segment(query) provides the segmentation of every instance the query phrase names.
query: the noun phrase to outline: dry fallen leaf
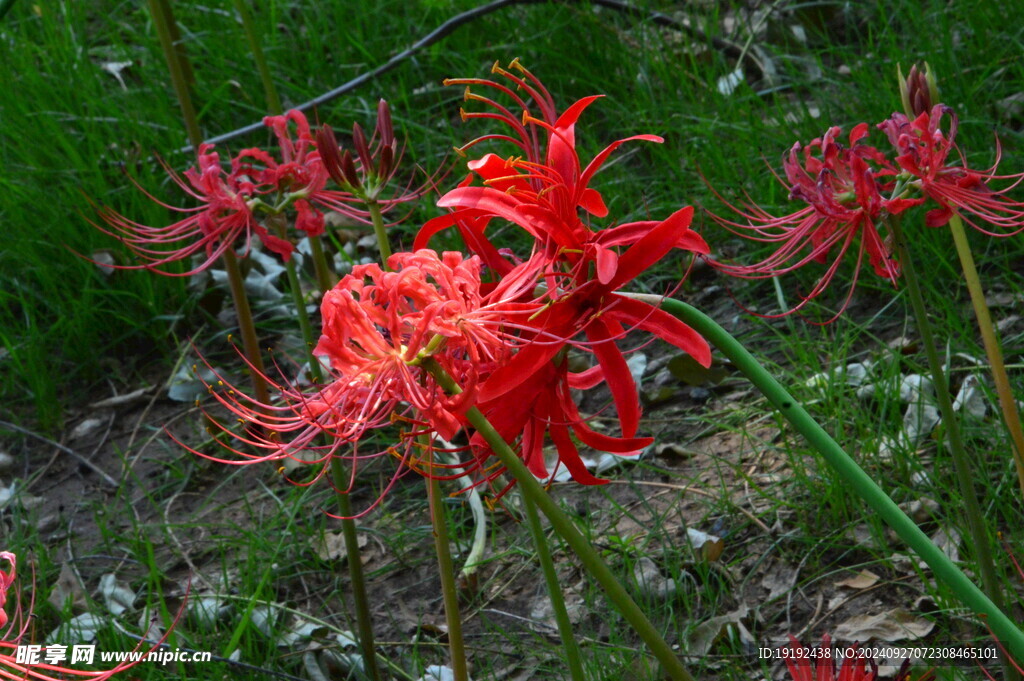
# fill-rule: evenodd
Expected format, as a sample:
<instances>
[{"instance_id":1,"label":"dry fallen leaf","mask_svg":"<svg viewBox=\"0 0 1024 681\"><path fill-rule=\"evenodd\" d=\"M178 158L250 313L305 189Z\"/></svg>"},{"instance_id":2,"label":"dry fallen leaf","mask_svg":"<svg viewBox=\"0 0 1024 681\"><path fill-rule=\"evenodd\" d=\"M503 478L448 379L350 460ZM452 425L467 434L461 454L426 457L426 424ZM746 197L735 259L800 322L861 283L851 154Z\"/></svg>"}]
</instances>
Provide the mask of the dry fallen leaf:
<instances>
[{"instance_id":1,"label":"dry fallen leaf","mask_svg":"<svg viewBox=\"0 0 1024 681\"><path fill-rule=\"evenodd\" d=\"M859 590L868 588L875 585L879 581L880 577L869 570L862 570L856 575L843 580L838 581L834 584L838 587L845 587Z\"/></svg>"},{"instance_id":2,"label":"dry fallen leaf","mask_svg":"<svg viewBox=\"0 0 1024 681\"><path fill-rule=\"evenodd\" d=\"M647 598L662 600L668 600L674 596L678 587L675 580L664 576L655 562L648 557L643 556L634 564L634 576L639 594Z\"/></svg>"},{"instance_id":3,"label":"dry fallen leaf","mask_svg":"<svg viewBox=\"0 0 1024 681\"><path fill-rule=\"evenodd\" d=\"M761 586L769 591L767 598L769 602L789 592L795 584L799 574L797 569L790 565L783 563L777 563L766 571L761 581Z\"/></svg>"},{"instance_id":4,"label":"dry fallen leaf","mask_svg":"<svg viewBox=\"0 0 1024 681\"><path fill-rule=\"evenodd\" d=\"M873 640L886 643L907 640L915 640L928 635L935 626L934 622L914 615L903 608L899 608L872 615L866 614L856 615L839 624L833 632L834 640L867 642Z\"/></svg>"},{"instance_id":5,"label":"dry fallen leaf","mask_svg":"<svg viewBox=\"0 0 1024 681\"><path fill-rule=\"evenodd\" d=\"M717 561L724 551L724 540L716 536L691 528L687 528L687 533L689 541L696 555L700 558L708 562L713 562Z\"/></svg>"},{"instance_id":6,"label":"dry fallen leaf","mask_svg":"<svg viewBox=\"0 0 1024 681\"><path fill-rule=\"evenodd\" d=\"M117 616L134 607L134 602L136 598L135 592L123 585L118 583L116 577L113 573L108 573L101 576L99 584L99 593L103 598L107 608L110 613Z\"/></svg>"},{"instance_id":7,"label":"dry fallen leaf","mask_svg":"<svg viewBox=\"0 0 1024 681\"><path fill-rule=\"evenodd\" d=\"M344 541L344 537L342 532L326 533L324 537L324 542L319 545L317 549L317 555L323 560L344 560L347 556ZM357 544L360 549L365 548L368 543L368 537L364 534L357 534ZM363 562L366 563L367 557L361 556Z\"/></svg>"},{"instance_id":8,"label":"dry fallen leaf","mask_svg":"<svg viewBox=\"0 0 1024 681\"><path fill-rule=\"evenodd\" d=\"M77 575L68 563L64 563L56 582L47 600L56 610L61 611L68 607L70 599L70 610L75 611L83 611L86 607L85 590Z\"/></svg>"},{"instance_id":9,"label":"dry fallen leaf","mask_svg":"<svg viewBox=\"0 0 1024 681\"><path fill-rule=\"evenodd\" d=\"M685 646L688 655L696 657L705 657L712 647L715 641L727 631L728 627L733 626L743 642L753 645L753 638L749 631L742 623L742 619L746 617L749 610L746 605L742 605L736 610L727 614L711 618L692 629L687 638Z\"/></svg>"}]
</instances>

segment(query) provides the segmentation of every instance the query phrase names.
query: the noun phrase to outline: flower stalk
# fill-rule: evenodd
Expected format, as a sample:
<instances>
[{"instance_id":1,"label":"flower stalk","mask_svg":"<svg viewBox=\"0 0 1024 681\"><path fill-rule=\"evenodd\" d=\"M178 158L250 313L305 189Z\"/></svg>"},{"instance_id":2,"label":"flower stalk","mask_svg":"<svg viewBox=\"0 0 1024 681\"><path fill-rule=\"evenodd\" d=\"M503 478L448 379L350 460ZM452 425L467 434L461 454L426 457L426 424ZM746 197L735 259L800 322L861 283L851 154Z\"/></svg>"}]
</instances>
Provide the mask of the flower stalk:
<instances>
[{"instance_id":1,"label":"flower stalk","mask_svg":"<svg viewBox=\"0 0 1024 681\"><path fill-rule=\"evenodd\" d=\"M977 271L961 218L956 214L952 214L949 224L971 300L992 374L1000 407L1011 438L1012 452L1022 495L1024 498L1024 433L1017 405L1012 393L1001 349Z\"/></svg>"},{"instance_id":2,"label":"flower stalk","mask_svg":"<svg viewBox=\"0 0 1024 681\"><path fill-rule=\"evenodd\" d=\"M259 72L265 96L268 112L273 115L280 115L283 111L281 101L269 69L262 47L260 37L257 31L254 20L245 0L234 0L234 6L240 17L252 53L253 59Z\"/></svg>"},{"instance_id":3,"label":"flower stalk","mask_svg":"<svg viewBox=\"0 0 1024 681\"><path fill-rule=\"evenodd\" d=\"M364 670L371 681L381 681L382 677L377 662L372 623L366 587L365 574L363 570L352 506L347 491L350 477L341 459L332 455L330 463L330 471L336 492L350 579L350 583L356 612L356 622L364 664Z\"/></svg>"},{"instance_id":4,"label":"flower stalk","mask_svg":"<svg viewBox=\"0 0 1024 681\"><path fill-rule=\"evenodd\" d=\"M181 110L189 142L193 149L198 150L203 140L189 90L189 76L192 70L182 52L184 47L176 43L175 36L176 29L169 0L149 0L150 13L168 66L171 79Z\"/></svg>"},{"instance_id":5,"label":"flower stalk","mask_svg":"<svg viewBox=\"0 0 1024 681\"><path fill-rule=\"evenodd\" d=\"M537 511L536 506L529 495L523 493L521 497L524 511L545 579L549 597L569 669L571 681L586 681L579 647L575 639L556 570L552 558L550 548Z\"/></svg>"},{"instance_id":6,"label":"flower stalk","mask_svg":"<svg viewBox=\"0 0 1024 681\"><path fill-rule=\"evenodd\" d=\"M265 376L264 366L251 309L237 258L231 247L225 249L221 257L224 264L235 308L244 351L250 366L250 375L256 399L265 404L269 404L270 398Z\"/></svg>"},{"instance_id":7,"label":"flower stalk","mask_svg":"<svg viewBox=\"0 0 1024 681\"><path fill-rule=\"evenodd\" d=\"M451 666L455 681L469 681L469 677L462 631L462 625L453 563L450 551L449 538L445 518L440 483L436 476L430 475L426 481L435 548L438 564L446 620ZM427 451L429 466L433 467L433 447L430 441L430 436L420 436L420 443Z\"/></svg>"},{"instance_id":8,"label":"flower stalk","mask_svg":"<svg viewBox=\"0 0 1024 681\"><path fill-rule=\"evenodd\" d=\"M150 11L168 66L171 79L181 110L189 141L193 149L200 150L203 140L189 90L189 80L191 69L182 46L175 41L176 28L169 0L149 0ZM237 258L230 244L221 256L228 278L246 357L251 366L251 379L256 398L263 403L269 403L269 392L264 375L264 367L251 309L245 289Z\"/></svg>"},{"instance_id":9,"label":"flower stalk","mask_svg":"<svg viewBox=\"0 0 1024 681\"><path fill-rule=\"evenodd\" d=\"M583 565L604 590L609 599L646 644L661 664L666 675L674 681L694 681L676 654L617 579L591 544L577 529L489 421L475 406L466 411L467 420L492 449L502 464L514 477L524 497L529 497L548 518L555 530L576 554ZM422 360L422 365L451 396L461 393L461 389L433 358L427 357Z\"/></svg>"},{"instance_id":10,"label":"flower stalk","mask_svg":"<svg viewBox=\"0 0 1024 681\"><path fill-rule=\"evenodd\" d=\"M381 261L387 270L387 263L392 253L383 219L381 207L377 200L369 198L364 202L370 214L379 252L381 257Z\"/></svg>"},{"instance_id":11,"label":"flower stalk","mask_svg":"<svg viewBox=\"0 0 1024 681\"><path fill-rule=\"evenodd\" d=\"M988 538L971 471L971 466L964 447L957 416L953 409L947 378L940 359L921 290L898 217L889 220L896 252L902 265L908 292L935 387L938 406L947 437L961 494L965 508L971 540L980 571L983 585L988 597L1000 608L1002 603L1001 591L990 552Z\"/></svg>"},{"instance_id":12,"label":"flower stalk","mask_svg":"<svg viewBox=\"0 0 1024 681\"><path fill-rule=\"evenodd\" d=\"M336 282L336 278L332 275L322 244L321 237L314 237L310 236L309 241L316 279L318 287L322 293L331 289Z\"/></svg>"},{"instance_id":13,"label":"flower stalk","mask_svg":"<svg viewBox=\"0 0 1024 681\"><path fill-rule=\"evenodd\" d=\"M330 467L337 498L353 601L355 605L357 625L364 662L364 669L371 680L377 681L381 678L376 659L376 653L371 616L356 528L351 504L347 492L349 476L342 461L337 457L331 457ZM286 263L286 272L296 308L311 379L316 384L322 383L323 377L320 364L313 351L315 344L311 323L299 282L294 261L290 258ZM282 239L287 232L284 215L275 215L270 218ZM311 242L316 238L311 236Z\"/></svg>"},{"instance_id":14,"label":"flower stalk","mask_svg":"<svg viewBox=\"0 0 1024 681\"><path fill-rule=\"evenodd\" d=\"M790 423L846 482L910 547L932 570L937 578L947 585L956 596L979 616L1016 659L1024 659L1024 634L993 600L974 584L921 530L864 471L742 345L719 325L698 310L680 301L665 298L661 303L662 309L684 321L720 350L780 412ZM653 302L657 296L645 296Z\"/></svg>"}]
</instances>

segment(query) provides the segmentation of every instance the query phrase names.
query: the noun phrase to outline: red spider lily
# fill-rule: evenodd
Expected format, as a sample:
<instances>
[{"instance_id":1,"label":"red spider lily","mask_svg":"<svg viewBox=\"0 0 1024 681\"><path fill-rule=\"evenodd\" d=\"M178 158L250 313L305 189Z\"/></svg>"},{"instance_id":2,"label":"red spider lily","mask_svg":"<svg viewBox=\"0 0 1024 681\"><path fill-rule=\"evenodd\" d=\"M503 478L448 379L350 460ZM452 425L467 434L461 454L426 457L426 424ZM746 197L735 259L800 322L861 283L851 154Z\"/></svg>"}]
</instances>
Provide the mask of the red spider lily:
<instances>
[{"instance_id":1,"label":"red spider lily","mask_svg":"<svg viewBox=\"0 0 1024 681\"><path fill-rule=\"evenodd\" d=\"M5 551L0 552L0 560L6 561L10 566L10 572L5 572L0 569L0 627L6 626L9 620L8 616L5 611L5 606L7 598L7 593L16 578L16 558L15 554Z\"/></svg>"},{"instance_id":2,"label":"red spider lily","mask_svg":"<svg viewBox=\"0 0 1024 681\"><path fill-rule=\"evenodd\" d=\"M714 262L715 266L730 275L754 279L776 277L814 262L825 264L832 260L822 277L798 305L783 314L795 312L821 293L831 281L842 259L859 236L855 274L847 298L840 311L845 308L856 284L858 272L865 253L877 275L895 282L900 270L886 238L879 233L879 223L919 203L924 199L884 198L883 192L893 189L895 170L877 149L860 143L868 134L868 125L861 123L850 132L848 148L836 141L841 131L835 126L805 147L796 143L783 163L791 198L804 201L807 206L791 214L777 217L750 202L740 206L725 204L746 222L740 222L709 213L712 219L747 239L780 245L764 261L751 265Z\"/></svg>"},{"instance_id":3,"label":"red spider lily","mask_svg":"<svg viewBox=\"0 0 1024 681\"><path fill-rule=\"evenodd\" d=\"M593 430L579 413L570 391L574 388L594 387L593 374L573 374L568 371L567 356L563 350L556 358L542 363L519 383L513 397L505 394L478 403L478 407L506 442L513 443L519 451L519 455L532 473L540 479L547 479L552 472L547 469L543 449L545 435L549 435L556 447L558 463L565 466L575 481L584 484L601 484L608 481L594 476L586 469L572 435L585 445L598 450L625 456L635 455L653 442L653 438L613 437ZM502 467L488 467L493 452L480 435L476 433L470 441L480 469L485 471L484 480L492 480L504 471Z\"/></svg>"},{"instance_id":4,"label":"red spider lily","mask_svg":"<svg viewBox=\"0 0 1024 681\"><path fill-rule=\"evenodd\" d=\"M295 228L312 237L320 236L324 230L324 218L321 212L310 205L310 199L325 191L328 175L318 154L315 141L305 115L297 110L291 110L284 115L264 117L264 124L274 131L281 157L280 163L270 154L258 148L248 148L239 153L235 160L252 159L263 165L258 171L247 165L265 192L277 191L279 206L294 208L297 214L294 222ZM290 134L289 123L294 123L296 128L296 138ZM271 208L271 212L279 210L276 206Z\"/></svg>"},{"instance_id":5,"label":"red spider lily","mask_svg":"<svg viewBox=\"0 0 1024 681\"><path fill-rule=\"evenodd\" d=\"M836 660L831 656L835 652L831 647L831 638L825 633L819 651L823 654L812 664L811 658L805 655L805 650L794 636L790 636L789 649L790 655L784 659L793 681L874 681L877 677L877 666L874 660L862 655L856 655L842 663L836 676Z\"/></svg>"},{"instance_id":6,"label":"red spider lily","mask_svg":"<svg viewBox=\"0 0 1024 681\"><path fill-rule=\"evenodd\" d=\"M559 115L550 93L537 78L515 60L509 66L523 75L519 76L494 64L492 71L508 80L512 87L486 79L448 79L445 84L467 85L465 100L483 102L492 112L461 112L464 119L477 118L498 120L509 128L512 134L484 135L461 147L462 153L485 140L511 141L523 155L505 159L492 153L467 163L472 174L467 181L441 198L437 205L454 209L452 213L430 220L418 233L414 247L423 248L433 235L449 226L457 226L470 247L484 258L486 264L501 274L510 267L483 233L490 218L499 217L519 226L536 239L538 249L546 253L548 264L562 264L577 282L587 280L595 268L598 279L605 283L613 277L618 254L614 247L632 243L659 223L650 221L593 232L578 215L581 210L592 217L603 218L610 213L600 193L588 184L613 151L627 141L641 140L662 143L660 136L645 134L614 141L584 166L575 149L575 127L583 111L602 96L585 97ZM511 99L523 113L518 116L495 100L472 92L472 85L489 88ZM516 91L526 92L534 108L521 97ZM475 176L484 186L469 186ZM689 248L689 242L679 243L680 248Z\"/></svg>"},{"instance_id":7,"label":"red spider lily","mask_svg":"<svg viewBox=\"0 0 1024 681\"><path fill-rule=\"evenodd\" d=\"M602 196L588 184L615 148L630 140L662 141L655 135L640 135L613 142L584 167L575 149L575 127L582 112L599 97L584 97L559 115L551 96L537 78L515 61L511 65L521 76L495 66L492 70L509 81L511 86L483 79L456 79L445 83L467 85L466 99L484 103L491 110L481 113L462 112L463 118L495 119L504 124L513 134L485 135L462 147L462 152L485 140L511 141L524 156L505 159L491 153L468 164L472 176L438 201L453 212L428 222L416 237L415 246L422 246L440 230L456 225L466 242L503 281L511 280L544 282L540 300L546 302L521 331L522 346L508 362L498 367L480 387L481 408L502 434L517 440L523 457L534 472L544 478L545 465L540 453L545 433L550 433L562 462L578 482L604 482L587 473L569 435L570 429L586 444L620 454L636 453L651 441L635 437L640 414L635 382L615 341L625 336L627 328L644 328L684 349L704 364L711 363L708 344L691 329L660 309L615 292L676 247L706 254L709 248L690 227L692 208L683 209L664 221L643 221L595 231L580 218L580 211L599 218L609 214ZM570 387L592 387L603 380L608 383L618 412L623 438L600 436L587 426L571 401ZM496 217L522 227L535 241L533 257L513 265L485 236L486 226ZM575 378L565 368L566 345L573 345L595 354L598 366ZM510 99L523 115L519 116L492 99L473 93L472 86L484 86ZM478 460L484 461L491 452L478 436L474 440ZM523 287L527 298L533 299L533 287ZM530 399L508 399L512 395L531 395ZM526 92L530 105L517 93ZM476 177L484 186L470 185Z\"/></svg>"},{"instance_id":8,"label":"red spider lily","mask_svg":"<svg viewBox=\"0 0 1024 681\"><path fill-rule=\"evenodd\" d=\"M33 614L34 593L27 614L23 613L18 598L8 591L13 587L16 577L16 555L7 551L0 551L0 561L6 561L10 567L10 572L0 571L0 627L8 627L0 633L0 679L13 679L47 681L61 681L70 678L90 679L94 681L103 681L140 663L146 654L156 651L165 641L169 631L146 653L141 653L138 660L123 662L111 669L102 671L83 671L48 663L26 664L18 661L17 650L20 645L25 645L24 638L29 629ZM9 595L13 596L16 603L16 610L9 618L4 607ZM141 643L132 652L139 651ZM178 616L184 611L184 606Z\"/></svg>"},{"instance_id":9,"label":"red spider lily","mask_svg":"<svg viewBox=\"0 0 1024 681\"><path fill-rule=\"evenodd\" d=\"M532 314L537 306L501 303L501 299L481 293L480 258L424 250L413 253L396 253L388 260L389 272L374 264L356 266L322 301L323 331L314 354L328 358L331 374L328 384L310 389L270 383L279 393L279 404L265 405L228 386L212 392L217 401L247 425L245 433L237 435L220 425L239 442L262 453L251 454L230 444L220 443L233 454L227 459L194 452L222 463L241 464L292 459L306 464L328 462L342 447L357 446L368 431L397 423L408 424L397 446L366 454L355 448L350 456L356 462L384 454L395 455L402 461L397 476L413 460L414 435L435 433L448 440L462 427L464 411L475 401L480 377L508 358L511 341L502 324ZM449 397L419 364L428 355L463 386L463 394Z\"/></svg>"},{"instance_id":10,"label":"red spider lily","mask_svg":"<svg viewBox=\"0 0 1024 681\"><path fill-rule=\"evenodd\" d=\"M955 111L944 105L938 104L910 121L903 113L896 113L889 119L878 125L887 135L899 154L896 160L900 168L913 179L910 183L941 206L926 213L926 225L933 227L945 225L955 212L976 229L991 236L1012 236L1024 230L1024 203L1009 198L1006 193L1024 181L1024 173L1009 175L996 175L999 157L990 169L979 171L968 168L964 159L955 145L958 121ZM993 180L1011 180L1010 185L1001 190L994 190L988 184ZM960 164L953 163L948 165L950 153L956 149ZM948 116L949 125L948 134L942 131L943 118ZM986 223L999 230L994 232L978 223Z\"/></svg>"},{"instance_id":11,"label":"red spider lily","mask_svg":"<svg viewBox=\"0 0 1024 681\"><path fill-rule=\"evenodd\" d=\"M522 347L510 361L497 368L481 387L480 399L486 402L503 396L518 388L534 372L553 359L568 343L587 350L595 354L598 364L590 373L590 387L603 380L607 382L615 403L623 436L630 439L636 432L640 411L635 382L615 341L624 337L627 328L638 328L651 332L687 352L704 366L710 366L711 354L707 342L689 327L671 315L647 303L615 292L667 254L688 232L694 209L688 207L679 211L646 233L618 258L614 276L606 282L591 280L559 294L534 316L531 322L541 334L535 341ZM572 340L580 334L586 335L586 341ZM707 253L706 245L697 252ZM560 344L547 339L561 339Z\"/></svg>"},{"instance_id":12,"label":"red spider lily","mask_svg":"<svg viewBox=\"0 0 1024 681\"><path fill-rule=\"evenodd\" d=\"M789 654L785 659L792 681L875 681L878 677L878 670L876 662L865 654L859 653L856 642L852 647L853 655L837 665L837 659L832 656L838 653L838 649L832 649L830 635L824 634L818 657L812 658L794 636L789 636ZM893 681L910 681L910 659L903 662ZM934 681L934 670L927 670L916 681Z\"/></svg>"},{"instance_id":13,"label":"red spider lily","mask_svg":"<svg viewBox=\"0 0 1024 681\"><path fill-rule=\"evenodd\" d=\"M422 185L414 188L411 183L395 189L389 197L385 195L387 188L393 184L404 152L396 140L389 107L386 101L381 99L378 104L378 115L374 134L369 141L358 122L353 125L352 139L355 154L348 150L341 149L332 129L327 125L320 126L316 134L316 142L325 170L342 190L324 190L313 193L309 199L323 206L343 213L363 223L371 223L371 216L364 206L369 201L377 202L383 212L418 198L434 185L434 178L428 178Z\"/></svg>"},{"instance_id":14,"label":"red spider lily","mask_svg":"<svg viewBox=\"0 0 1024 681\"><path fill-rule=\"evenodd\" d=\"M201 205L193 208L183 208L171 206L146 193L149 198L174 212L186 214L186 218L165 227L152 227L140 224L107 208L101 208L98 213L107 226L94 225L102 231L118 238L145 263L138 265L118 266L119 269L146 269L172 276L189 276L206 269L229 248L233 248L243 236L245 244L255 233L267 248L287 260L294 249L289 242L269 234L254 216L250 203L263 191L250 179L250 170L237 158L232 164L232 170L226 176L212 145L205 144L200 147L198 159L199 167L187 170L183 178L168 167L172 180ZM202 263L183 273L168 272L161 268L172 262L186 259L197 253L205 253Z\"/></svg>"}]
</instances>

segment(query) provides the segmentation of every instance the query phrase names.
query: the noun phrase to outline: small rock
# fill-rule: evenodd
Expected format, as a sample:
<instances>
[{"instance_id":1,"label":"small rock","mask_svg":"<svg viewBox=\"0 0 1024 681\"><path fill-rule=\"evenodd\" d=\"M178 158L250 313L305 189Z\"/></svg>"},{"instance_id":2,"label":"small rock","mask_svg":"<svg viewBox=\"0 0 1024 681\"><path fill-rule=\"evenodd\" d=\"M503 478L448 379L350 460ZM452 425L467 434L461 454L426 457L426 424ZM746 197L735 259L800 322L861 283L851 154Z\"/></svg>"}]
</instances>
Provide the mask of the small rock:
<instances>
[{"instance_id":1,"label":"small rock","mask_svg":"<svg viewBox=\"0 0 1024 681\"><path fill-rule=\"evenodd\" d=\"M56 513L51 513L40 519L36 524L36 529L39 533L44 534L49 533L57 529L60 521L60 515Z\"/></svg>"},{"instance_id":2,"label":"small rock","mask_svg":"<svg viewBox=\"0 0 1024 681\"><path fill-rule=\"evenodd\" d=\"M77 440L86 438L102 428L104 424L104 420L99 418L87 418L81 422L73 429L69 435L70 440Z\"/></svg>"}]
</instances>

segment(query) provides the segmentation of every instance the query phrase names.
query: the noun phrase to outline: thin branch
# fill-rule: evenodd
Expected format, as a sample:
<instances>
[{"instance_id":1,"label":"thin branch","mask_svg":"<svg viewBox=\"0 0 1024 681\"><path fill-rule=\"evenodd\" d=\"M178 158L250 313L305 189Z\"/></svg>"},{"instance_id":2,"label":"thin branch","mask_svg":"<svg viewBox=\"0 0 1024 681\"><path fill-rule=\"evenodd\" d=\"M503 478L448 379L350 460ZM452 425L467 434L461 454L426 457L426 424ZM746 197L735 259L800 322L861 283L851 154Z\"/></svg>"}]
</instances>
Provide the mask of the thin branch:
<instances>
[{"instance_id":1,"label":"thin branch","mask_svg":"<svg viewBox=\"0 0 1024 681\"><path fill-rule=\"evenodd\" d=\"M91 470L101 477L101 479L109 485L115 488L120 487L120 484L113 478L89 460L82 455L71 449L51 439L22 427L9 422L0 420L0 427L7 428L26 435L46 443L75 458L78 462Z\"/></svg>"},{"instance_id":2,"label":"thin branch","mask_svg":"<svg viewBox=\"0 0 1024 681\"><path fill-rule=\"evenodd\" d=\"M539 4L551 2L560 2L567 5L585 5L579 0L495 0L487 4L453 16L422 38L381 65L313 99L291 108L305 112L334 100L354 90L381 75L393 69L416 53L448 36L461 26L509 6ZM646 10L618 0L589 0L590 4L626 14L637 19L649 21L657 25L681 31L703 42L708 43L728 56L738 59L742 56L743 48L729 41L718 37L712 37L682 21L660 12ZM265 129L265 125L260 121L205 140L206 144L220 144ZM194 147L188 145L179 151L190 153Z\"/></svg>"}]
</instances>

